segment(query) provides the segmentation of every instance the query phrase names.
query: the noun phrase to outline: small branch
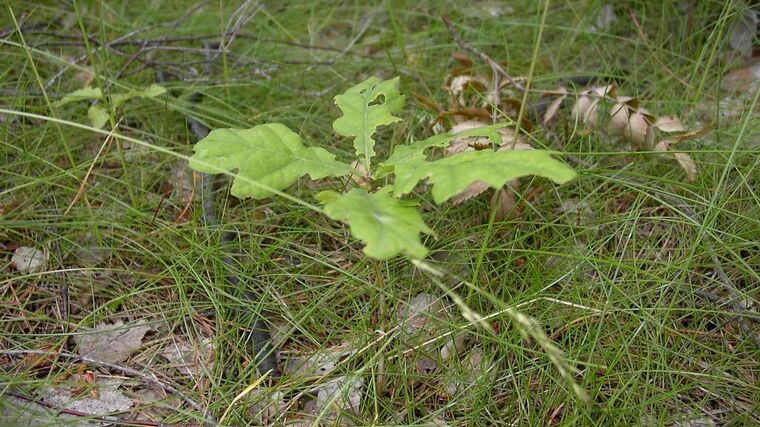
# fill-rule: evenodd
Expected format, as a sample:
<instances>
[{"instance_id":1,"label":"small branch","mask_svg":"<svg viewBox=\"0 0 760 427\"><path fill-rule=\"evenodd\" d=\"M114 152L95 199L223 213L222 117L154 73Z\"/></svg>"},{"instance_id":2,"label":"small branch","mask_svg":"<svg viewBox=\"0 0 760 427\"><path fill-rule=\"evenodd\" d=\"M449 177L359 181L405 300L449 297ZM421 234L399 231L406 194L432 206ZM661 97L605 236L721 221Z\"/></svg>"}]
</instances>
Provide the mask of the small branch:
<instances>
[{"instance_id":1,"label":"small branch","mask_svg":"<svg viewBox=\"0 0 760 427\"><path fill-rule=\"evenodd\" d=\"M499 74L518 90L525 92L526 88L517 82L514 78L510 76L504 68L486 54L464 41L458 31L450 20L447 15L443 14L441 18L449 31L453 38L461 48L470 52L478 57L489 65L494 71L494 72Z\"/></svg>"}]
</instances>

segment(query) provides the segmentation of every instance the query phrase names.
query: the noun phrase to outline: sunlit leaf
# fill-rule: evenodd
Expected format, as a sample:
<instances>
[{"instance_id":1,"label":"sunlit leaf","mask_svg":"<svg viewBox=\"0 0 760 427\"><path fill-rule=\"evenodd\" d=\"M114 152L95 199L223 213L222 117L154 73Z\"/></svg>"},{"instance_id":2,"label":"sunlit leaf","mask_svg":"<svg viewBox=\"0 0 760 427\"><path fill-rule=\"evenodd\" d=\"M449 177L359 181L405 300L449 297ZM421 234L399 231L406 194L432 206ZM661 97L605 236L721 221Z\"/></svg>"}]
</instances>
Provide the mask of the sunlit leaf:
<instances>
[{"instance_id":1,"label":"sunlit leaf","mask_svg":"<svg viewBox=\"0 0 760 427\"><path fill-rule=\"evenodd\" d=\"M344 137L354 137L353 145L356 153L361 159L366 169L370 171L370 160L375 155L373 135L379 126L402 120L392 114L402 109L405 97L400 94L398 88L398 78L382 81L374 76L349 89L344 93L335 97L336 103L344 115L333 122L334 131ZM378 98L382 96L382 101Z\"/></svg>"},{"instance_id":2,"label":"sunlit leaf","mask_svg":"<svg viewBox=\"0 0 760 427\"><path fill-rule=\"evenodd\" d=\"M210 132L208 136L196 144L189 164L192 169L205 173L215 173L238 170L238 175L234 180L231 191L232 195L239 197L266 198L274 193L270 190L254 183L258 182L274 190L282 190L293 184L300 177L307 174L314 180L330 176L341 176L352 172L352 168L335 160L334 155L319 147L304 147L300 137L282 124L270 123L243 130L235 129L217 129Z\"/></svg>"},{"instance_id":3,"label":"sunlit leaf","mask_svg":"<svg viewBox=\"0 0 760 427\"><path fill-rule=\"evenodd\" d=\"M419 212L414 208L390 195L391 187L386 187L375 193L368 193L362 189L353 189L348 193L337 195L333 192L327 193L328 197L322 197L326 202L323 210L330 218L346 222L350 227L351 233L360 240L366 243L364 252L367 256L378 259L387 259L402 253L418 259L424 258L428 250L421 244L420 233L433 233L423 221Z\"/></svg>"}]
</instances>

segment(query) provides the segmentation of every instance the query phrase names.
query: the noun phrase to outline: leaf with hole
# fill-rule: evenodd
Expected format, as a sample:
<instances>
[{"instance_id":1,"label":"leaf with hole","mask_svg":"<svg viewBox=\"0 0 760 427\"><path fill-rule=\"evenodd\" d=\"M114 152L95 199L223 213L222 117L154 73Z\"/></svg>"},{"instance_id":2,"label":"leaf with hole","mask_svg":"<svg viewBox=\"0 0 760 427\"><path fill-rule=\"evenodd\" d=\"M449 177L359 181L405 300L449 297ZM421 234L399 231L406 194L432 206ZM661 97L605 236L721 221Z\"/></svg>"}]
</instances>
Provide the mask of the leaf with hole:
<instances>
[{"instance_id":1,"label":"leaf with hole","mask_svg":"<svg viewBox=\"0 0 760 427\"><path fill-rule=\"evenodd\" d=\"M343 94L335 96L335 102L344 115L333 122L333 127L336 133L342 136L354 138L353 144L355 148L356 155L360 157L366 169L371 171L370 164L371 158L375 156L374 148L375 142L373 136L379 126L393 123L402 120L394 115L403 106L405 97L400 94L398 88L398 78L382 81L375 77L373 77L349 89ZM383 99L379 100L382 95Z\"/></svg>"}]
</instances>

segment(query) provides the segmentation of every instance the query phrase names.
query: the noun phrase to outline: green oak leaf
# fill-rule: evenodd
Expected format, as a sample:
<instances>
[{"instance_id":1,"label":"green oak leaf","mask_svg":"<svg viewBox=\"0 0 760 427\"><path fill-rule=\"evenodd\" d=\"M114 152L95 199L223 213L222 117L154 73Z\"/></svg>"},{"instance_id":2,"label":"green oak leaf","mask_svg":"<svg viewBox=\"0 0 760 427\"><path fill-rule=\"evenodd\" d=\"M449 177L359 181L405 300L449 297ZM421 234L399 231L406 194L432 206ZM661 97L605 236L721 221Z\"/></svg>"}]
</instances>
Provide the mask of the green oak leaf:
<instances>
[{"instance_id":1,"label":"green oak leaf","mask_svg":"<svg viewBox=\"0 0 760 427\"><path fill-rule=\"evenodd\" d=\"M462 191L475 181L483 181L495 188L500 188L509 181L523 176L534 175L548 178L561 185L577 176L575 171L565 164L553 158L551 152L543 150L510 150L502 151L483 150L459 153L430 163L417 158L395 165L396 178L394 195L398 197L412 190L422 179L427 178L433 187L431 192L435 203L440 204Z\"/></svg>"},{"instance_id":2,"label":"green oak leaf","mask_svg":"<svg viewBox=\"0 0 760 427\"><path fill-rule=\"evenodd\" d=\"M370 165L371 158L375 155L374 149L375 141L372 137L378 127L402 120L392 114L402 109L405 97L400 94L398 88L398 78L382 81L374 76L347 90L344 94L338 95L333 99L344 115L334 121L333 128L337 134L347 137L354 137L353 144L355 148L356 155L361 157L362 162L367 170L371 170ZM381 103L377 101L380 96L384 97Z\"/></svg>"},{"instance_id":3,"label":"green oak leaf","mask_svg":"<svg viewBox=\"0 0 760 427\"><path fill-rule=\"evenodd\" d=\"M375 193L368 193L364 190L356 188L344 194L338 194L331 192L323 194L319 197L325 202L324 211L330 218L346 222L350 227L351 233L366 244L364 252L367 256L377 259L384 260L402 253L418 259L424 258L428 252L420 239L420 232L431 234L432 232L424 222L419 212L408 204L390 195L392 187L385 187Z\"/></svg>"},{"instance_id":4,"label":"green oak leaf","mask_svg":"<svg viewBox=\"0 0 760 427\"><path fill-rule=\"evenodd\" d=\"M250 197L261 200L274 194L272 190L283 190L294 183L300 177L307 174L314 180L330 176L342 176L348 174L353 170L350 166L335 160L335 156L322 148L304 146L299 136L284 125L277 123L270 123L256 126L249 129L220 129L212 130L207 137L197 143L194 147L195 154L191 157L189 165L192 169L205 173L217 173L238 170L231 189L231 194L239 198ZM260 183L269 188L265 188L255 183Z\"/></svg>"},{"instance_id":5,"label":"green oak leaf","mask_svg":"<svg viewBox=\"0 0 760 427\"><path fill-rule=\"evenodd\" d=\"M394 172L396 165L412 162L412 164L426 159L424 152L427 148L436 147L447 147L454 139L462 137L487 137L496 147L502 143L502 137L498 129L510 125L506 123L500 123L466 130L458 133L446 133L432 136L421 141L416 141L407 145L397 145L393 152L383 164L378 169L376 179ZM398 189L398 180L396 187L397 194L403 194L412 190L418 180L408 189L404 190ZM411 168L406 168L407 172Z\"/></svg>"},{"instance_id":6,"label":"green oak leaf","mask_svg":"<svg viewBox=\"0 0 760 427\"><path fill-rule=\"evenodd\" d=\"M97 129L101 129L105 126L109 119L108 112L98 105L92 105L88 110L87 114L90 121L92 127Z\"/></svg>"}]
</instances>

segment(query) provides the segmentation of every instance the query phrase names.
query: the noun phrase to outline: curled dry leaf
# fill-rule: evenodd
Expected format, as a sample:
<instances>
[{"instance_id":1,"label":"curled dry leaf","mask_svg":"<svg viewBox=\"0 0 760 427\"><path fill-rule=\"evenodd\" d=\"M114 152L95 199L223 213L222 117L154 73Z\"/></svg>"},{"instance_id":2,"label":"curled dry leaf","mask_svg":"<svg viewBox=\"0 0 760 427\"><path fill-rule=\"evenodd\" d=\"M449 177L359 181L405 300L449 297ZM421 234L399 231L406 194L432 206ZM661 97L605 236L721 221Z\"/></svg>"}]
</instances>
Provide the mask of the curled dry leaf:
<instances>
[{"instance_id":1,"label":"curled dry leaf","mask_svg":"<svg viewBox=\"0 0 760 427\"><path fill-rule=\"evenodd\" d=\"M94 329L77 333L73 339L77 346L77 354L101 361L113 363L119 363L126 360L140 348L144 336L150 328L140 322L131 324L125 324L121 321L117 321L112 324L101 323Z\"/></svg>"},{"instance_id":2,"label":"curled dry leaf","mask_svg":"<svg viewBox=\"0 0 760 427\"><path fill-rule=\"evenodd\" d=\"M483 77L465 74L463 75L455 75L450 78L446 85L446 89L458 100L460 104L464 103L464 93L469 87L481 92L485 91L489 84Z\"/></svg>"},{"instance_id":3,"label":"curled dry leaf","mask_svg":"<svg viewBox=\"0 0 760 427\"><path fill-rule=\"evenodd\" d=\"M698 173L698 169L696 164L693 160L687 153L679 152L674 152L673 155L685 172L689 181L692 182L696 179Z\"/></svg>"},{"instance_id":4,"label":"curled dry leaf","mask_svg":"<svg viewBox=\"0 0 760 427\"><path fill-rule=\"evenodd\" d=\"M653 126L664 132L670 133L675 132L686 132L687 130L678 118L674 116L661 116L654 121Z\"/></svg>"},{"instance_id":5,"label":"curled dry leaf","mask_svg":"<svg viewBox=\"0 0 760 427\"><path fill-rule=\"evenodd\" d=\"M18 271L22 273L32 273L44 270L48 260L48 255L46 251L36 249L31 247L21 246L16 249L11 259L11 265Z\"/></svg>"},{"instance_id":6,"label":"curled dry leaf","mask_svg":"<svg viewBox=\"0 0 760 427\"><path fill-rule=\"evenodd\" d=\"M564 87L560 87L554 91L556 91L558 96L555 100L550 103L543 117L543 124L546 125L555 117L561 106L563 101L567 98L568 94L568 89Z\"/></svg>"},{"instance_id":7,"label":"curled dry leaf","mask_svg":"<svg viewBox=\"0 0 760 427\"><path fill-rule=\"evenodd\" d=\"M583 91L579 94L578 98L571 111L571 116L576 120L585 125L586 129L590 129L596 127L598 123L598 106L601 99L615 96L615 85L593 87Z\"/></svg>"},{"instance_id":8,"label":"curled dry leaf","mask_svg":"<svg viewBox=\"0 0 760 427\"><path fill-rule=\"evenodd\" d=\"M672 155L679 164L686 174L689 182L693 182L696 178L698 174L698 168L695 162L687 153L679 152L671 152L671 146L679 141L675 139L662 140L654 146L654 150L660 152L666 152Z\"/></svg>"},{"instance_id":9,"label":"curled dry leaf","mask_svg":"<svg viewBox=\"0 0 760 427\"><path fill-rule=\"evenodd\" d=\"M607 128L607 134L614 136L619 136L624 140L631 143L633 147L638 149L643 146L647 146L650 141L647 137L654 117L646 110L639 107L638 99L621 95L611 110L611 116Z\"/></svg>"}]
</instances>

